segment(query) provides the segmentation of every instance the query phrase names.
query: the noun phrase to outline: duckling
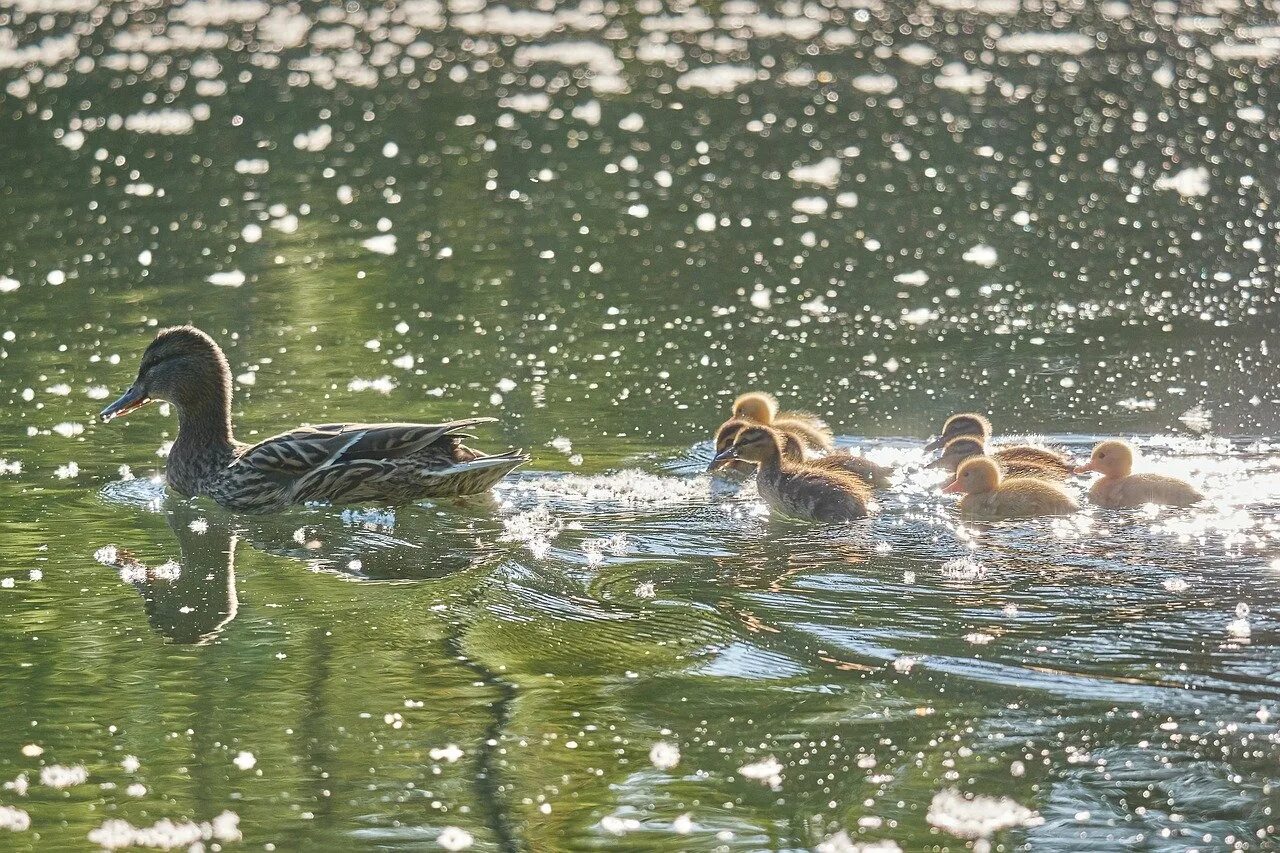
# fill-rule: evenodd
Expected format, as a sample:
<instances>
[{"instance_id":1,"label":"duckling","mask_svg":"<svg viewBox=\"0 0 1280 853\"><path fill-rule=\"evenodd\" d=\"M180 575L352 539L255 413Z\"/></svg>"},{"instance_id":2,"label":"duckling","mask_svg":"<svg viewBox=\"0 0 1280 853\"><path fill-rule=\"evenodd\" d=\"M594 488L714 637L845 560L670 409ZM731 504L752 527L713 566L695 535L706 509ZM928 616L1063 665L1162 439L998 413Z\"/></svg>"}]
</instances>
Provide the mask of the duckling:
<instances>
[{"instance_id":1,"label":"duckling","mask_svg":"<svg viewBox=\"0 0 1280 853\"><path fill-rule=\"evenodd\" d=\"M996 461L1005 477L1027 477L1039 479L1054 479L1065 480L1075 470L1064 458L1050 451L1028 446L1017 446L996 449L989 453L981 439L970 436L961 436L948 442L941 456L924 467L929 468L943 468L954 473L964 461L972 457L988 456Z\"/></svg>"},{"instance_id":2,"label":"duckling","mask_svg":"<svg viewBox=\"0 0 1280 853\"><path fill-rule=\"evenodd\" d=\"M867 517L870 494L867 485L855 476L844 472L791 461L784 457L784 438L779 432L769 427L757 425L742 430L728 449L719 455L727 459L742 459L756 463L758 491L770 510L779 514L805 520L833 523L845 522Z\"/></svg>"},{"instance_id":3,"label":"duckling","mask_svg":"<svg viewBox=\"0 0 1280 853\"><path fill-rule=\"evenodd\" d=\"M794 433L810 448L818 450L828 450L833 447L832 432L819 417L803 412L781 412L775 397L763 392L754 391L745 393L736 398L733 407L733 417L751 421L756 424L768 426Z\"/></svg>"},{"instance_id":4,"label":"duckling","mask_svg":"<svg viewBox=\"0 0 1280 853\"><path fill-rule=\"evenodd\" d=\"M1027 478L1003 479L996 461L987 457L975 457L964 462L957 471L956 479L942 490L947 493L966 493L959 505L961 513L966 516L992 519L1029 517L1070 514L1078 509L1077 503L1061 486L1047 481Z\"/></svg>"},{"instance_id":5,"label":"duckling","mask_svg":"<svg viewBox=\"0 0 1280 853\"><path fill-rule=\"evenodd\" d=\"M1103 475L1090 489L1090 502L1105 508L1119 508L1153 504L1176 506L1189 506L1203 499L1204 495L1189 483L1181 479L1153 473L1132 474L1135 452L1131 445L1122 440L1109 440L1100 443L1094 448L1089 462L1076 468L1076 473L1096 472Z\"/></svg>"},{"instance_id":6,"label":"duckling","mask_svg":"<svg viewBox=\"0 0 1280 853\"><path fill-rule=\"evenodd\" d=\"M852 474L876 489L890 488L893 469L844 450L834 450L821 457L814 459L807 459L807 445L801 436L790 430L775 427L783 442L783 459L793 463L802 463L819 468ZM731 446L740 431L753 425L743 419L733 418L721 425L715 437L716 456L708 466L707 472L729 471L739 474L748 474L755 468L754 464L745 460L722 457L723 452Z\"/></svg>"},{"instance_id":7,"label":"duckling","mask_svg":"<svg viewBox=\"0 0 1280 853\"><path fill-rule=\"evenodd\" d=\"M744 417L734 416L722 424L717 430L714 437L715 456L706 469L708 473L713 472L729 473L735 475L747 476L754 471L754 465L747 461L723 456L724 451L730 448L738 434L745 429L757 423ZM804 451L802 445L800 451L802 458Z\"/></svg>"},{"instance_id":8,"label":"duckling","mask_svg":"<svg viewBox=\"0 0 1280 853\"><path fill-rule=\"evenodd\" d=\"M1074 464L1065 455L1049 449L1032 445L1022 444L1001 447L992 454L1006 467L1013 465L1043 469L1034 476L1051 476L1057 479L1066 479L1074 472ZM944 424L942 433L925 445L926 452L946 447L957 438L970 437L978 439L984 447L991 440L992 428L990 421L984 416L974 413L964 413L951 416Z\"/></svg>"}]
</instances>

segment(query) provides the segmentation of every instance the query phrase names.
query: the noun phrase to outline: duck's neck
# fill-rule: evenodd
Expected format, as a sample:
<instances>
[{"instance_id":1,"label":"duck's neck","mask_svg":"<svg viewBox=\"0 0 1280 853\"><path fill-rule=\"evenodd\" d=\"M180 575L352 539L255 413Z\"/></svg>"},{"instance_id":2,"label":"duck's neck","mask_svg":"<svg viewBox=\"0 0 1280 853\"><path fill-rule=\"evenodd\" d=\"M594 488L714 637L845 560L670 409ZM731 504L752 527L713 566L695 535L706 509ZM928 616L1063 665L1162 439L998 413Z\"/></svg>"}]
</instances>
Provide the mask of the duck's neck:
<instances>
[{"instance_id":1,"label":"duck's neck","mask_svg":"<svg viewBox=\"0 0 1280 853\"><path fill-rule=\"evenodd\" d=\"M202 493L204 485L209 477L229 465L234 457L235 442L233 437L230 413L230 390L220 385L217 389L196 401L183 404L174 404L178 415L178 434L170 451L166 472L169 484L177 491L188 496Z\"/></svg>"}]
</instances>

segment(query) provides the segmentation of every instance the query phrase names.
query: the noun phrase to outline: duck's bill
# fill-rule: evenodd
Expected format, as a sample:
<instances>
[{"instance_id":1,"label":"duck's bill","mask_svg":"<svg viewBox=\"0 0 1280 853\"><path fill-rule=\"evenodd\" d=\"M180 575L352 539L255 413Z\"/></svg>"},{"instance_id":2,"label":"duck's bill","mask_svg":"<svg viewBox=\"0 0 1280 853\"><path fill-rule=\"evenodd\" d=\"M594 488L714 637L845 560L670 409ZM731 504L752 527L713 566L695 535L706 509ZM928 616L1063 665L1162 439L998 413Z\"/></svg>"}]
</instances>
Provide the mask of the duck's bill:
<instances>
[{"instance_id":1,"label":"duck's bill","mask_svg":"<svg viewBox=\"0 0 1280 853\"><path fill-rule=\"evenodd\" d=\"M943 441L941 436L934 438L927 442L923 448L926 453L940 449L943 445Z\"/></svg>"},{"instance_id":2,"label":"duck's bill","mask_svg":"<svg viewBox=\"0 0 1280 853\"><path fill-rule=\"evenodd\" d=\"M104 423L128 414L147 404L150 400L142 389L135 385L128 390L119 398L104 409L99 416Z\"/></svg>"},{"instance_id":3,"label":"duck's bill","mask_svg":"<svg viewBox=\"0 0 1280 853\"><path fill-rule=\"evenodd\" d=\"M942 488L941 491L948 494L956 494L963 493L958 479L954 479Z\"/></svg>"},{"instance_id":4,"label":"duck's bill","mask_svg":"<svg viewBox=\"0 0 1280 853\"><path fill-rule=\"evenodd\" d=\"M940 457L923 466L927 469L935 469L943 467L947 464L946 457Z\"/></svg>"},{"instance_id":5,"label":"duck's bill","mask_svg":"<svg viewBox=\"0 0 1280 853\"><path fill-rule=\"evenodd\" d=\"M1087 463L1075 466L1074 473L1079 475L1098 471L1093 467L1091 463Z\"/></svg>"},{"instance_id":6,"label":"duck's bill","mask_svg":"<svg viewBox=\"0 0 1280 853\"><path fill-rule=\"evenodd\" d=\"M728 467L737 467L734 463L738 462L738 457L734 448L730 447L719 453L715 456L709 464L706 470L710 472L721 470Z\"/></svg>"}]
</instances>

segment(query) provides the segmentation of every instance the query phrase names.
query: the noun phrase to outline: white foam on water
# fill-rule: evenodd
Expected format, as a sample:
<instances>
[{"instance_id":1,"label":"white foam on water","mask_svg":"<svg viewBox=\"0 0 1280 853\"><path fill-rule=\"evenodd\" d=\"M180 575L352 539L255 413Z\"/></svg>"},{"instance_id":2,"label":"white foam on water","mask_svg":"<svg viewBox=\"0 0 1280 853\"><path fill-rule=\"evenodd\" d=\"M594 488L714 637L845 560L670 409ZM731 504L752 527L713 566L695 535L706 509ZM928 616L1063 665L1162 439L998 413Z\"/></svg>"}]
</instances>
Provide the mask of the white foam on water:
<instances>
[{"instance_id":1,"label":"white foam on water","mask_svg":"<svg viewBox=\"0 0 1280 853\"><path fill-rule=\"evenodd\" d=\"M397 239L395 235L391 234L380 234L376 236L368 238L362 241L361 245L366 249L377 254L386 255L394 255L397 250Z\"/></svg>"},{"instance_id":2,"label":"white foam on water","mask_svg":"<svg viewBox=\"0 0 1280 853\"><path fill-rule=\"evenodd\" d=\"M84 784L88 779L88 770L82 765L61 765L55 764L42 767L40 771L40 783L45 786L56 789L64 789Z\"/></svg>"},{"instance_id":3,"label":"white foam on water","mask_svg":"<svg viewBox=\"0 0 1280 853\"><path fill-rule=\"evenodd\" d=\"M26 811L12 806L0 805L0 829L15 832L22 832L28 830L31 825L30 816Z\"/></svg>"},{"instance_id":4,"label":"white foam on water","mask_svg":"<svg viewBox=\"0 0 1280 853\"><path fill-rule=\"evenodd\" d=\"M761 760L739 767L738 772L745 778L760 782L776 790L781 787L783 766L772 755Z\"/></svg>"},{"instance_id":5,"label":"white foam on water","mask_svg":"<svg viewBox=\"0 0 1280 853\"><path fill-rule=\"evenodd\" d=\"M683 90L697 89L712 94L727 94L750 82L754 82L758 78L755 68L739 65L717 65L697 68L684 73L676 81L677 87Z\"/></svg>"},{"instance_id":6,"label":"white foam on water","mask_svg":"<svg viewBox=\"0 0 1280 853\"><path fill-rule=\"evenodd\" d=\"M1157 178L1154 185L1157 190L1173 190L1186 199L1207 195L1210 191L1210 174L1207 167L1190 167L1171 175L1162 175Z\"/></svg>"},{"instance_id":7,"label":"white foam on water","mask_svg":"<svg viewBox=\"0 0 1280 853\"><path fill-rule=\"evenodd\" d=\"M987 268L994 267L998 261L998 254L995 248L986 244L977 244L964 252L962 259L968 262Z\"/></svg>"},{"instance_id":8,"label":"white foam on water","mask_svg":"<svg viewBox=\"0 0 1280 853\"><path fill-rule=\"evenodd\" d=\"M852 85L854 89L868 94L887 95L896 90L898 83L894 77L886 74L863 74L853 78Z\"/></svg>"},{"instance_id":9,"label":"white foam on water","mask_svg":"<svg viewBox=\"0 0 1280 853\"><path fill-rule=\"evenodd\" d=\"M244 285L247 279L246 274L239 270L228 270L213 273L205 278L208 283L216 286L236 288Z\"/></svg>"},{"instance_id":10,"label":"white foam on water","mask_svg":"<svg viewBox=\"0 0 1280 853\"><path fill-rule=\"evenodd\" d=\"M1081 55L1094 49L1095 43L1093 38L1082 33L1060 32L1028 32L1003 36L996 41L997 50L1008 53L1052 53L1072 55Z\"/></svg>"},{"instance_id":11,"label":"white foam on water","mask_svg":"<svg viewBox=\"0 0 1280 853\"><path fill-rule=\"evenodd\" d=\"M202 842L214 841L225 843L240 841L242 837L239 827L239 816L232 812L224 811L212 820L198 823L190 821L174 822L166 818L146 827L135 826L124 819L109 819L88 834L88 840L104 849L114 850L132 847L140 847L165 850L203 846Z\"/></svg>"},{"instance_id":12,"label":"white foam on water","mask_svg":"<svg viewBox=\"0 0 1280 853\"><path fill-rule=\"evenodd\" d=\"M841 161L835 157L827 157L815 163L806 165L797 164L790 169L788 176L792 181L833 188L839 184L842 167Z\"/></svg>"},{"instance_id":13,"label":"white foam on water","mask_svg":"<svg viewBox=\"0 0 1280 853\"><path fill-rule=\"evenodd\" d=\"M939 829L957 837L967 839L987 838L997 832L1014 827L1034 825L1042 821L1035 812L1008 798L977 795L967 797L953 788L938 792L932 799L926 817L929 823Z\"/></svg>"}]
</instances>

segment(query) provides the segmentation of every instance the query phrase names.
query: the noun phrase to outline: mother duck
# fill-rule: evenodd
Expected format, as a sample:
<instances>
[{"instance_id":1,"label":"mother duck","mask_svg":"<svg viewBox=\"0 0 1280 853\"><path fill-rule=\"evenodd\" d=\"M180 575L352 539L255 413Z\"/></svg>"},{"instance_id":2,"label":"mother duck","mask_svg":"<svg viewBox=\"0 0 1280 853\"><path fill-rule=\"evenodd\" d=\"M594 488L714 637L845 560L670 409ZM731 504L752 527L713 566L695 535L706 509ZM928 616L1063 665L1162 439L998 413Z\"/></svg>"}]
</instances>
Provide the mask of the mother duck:
<instances>
[{"instance_id":1,"label":"mother duck","mask_svg":"<svg viewBox=\"0 0 1280 853\"><path fill-rule=\"evenodd\" d=\"M265 514L308 502L402 504L425 498L451 498L483 493L530 457L517 450L490 456L463 445L466 429L497 419L482 417L437 424L330 424L301 427L249 446L234 439L231 421L232 375L224 353L212 338L192 325L163 329L145 350L134 385L99 415L104 422L127 414L154 400L170 402L177 410L179 430L167 460L166 481L173 490L185 496L206 496L230 511Z\"/></svg>"}]
</instances>

